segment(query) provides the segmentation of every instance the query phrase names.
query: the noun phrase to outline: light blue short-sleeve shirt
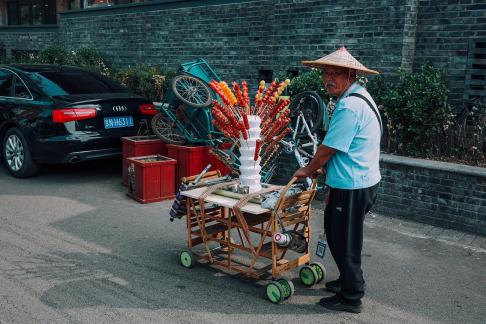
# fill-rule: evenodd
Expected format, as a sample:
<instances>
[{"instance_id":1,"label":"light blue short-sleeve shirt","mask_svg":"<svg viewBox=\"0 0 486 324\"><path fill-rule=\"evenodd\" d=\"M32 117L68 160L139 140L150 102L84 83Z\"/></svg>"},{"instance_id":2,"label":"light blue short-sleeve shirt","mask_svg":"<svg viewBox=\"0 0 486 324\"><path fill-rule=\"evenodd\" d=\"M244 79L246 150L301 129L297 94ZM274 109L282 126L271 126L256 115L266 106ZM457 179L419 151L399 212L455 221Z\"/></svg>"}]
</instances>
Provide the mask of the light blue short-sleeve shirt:
<instances>
[{"instance_id":1,"label":"light blue short-sleeve shirt","mask_svg":"<svg viewBox=\"0 0 486 324\"><path fill-rule=\"evenodd\" d=\"M329 129L322 144L337 150L327 165L326 184L332 188L349 189L358 189L370 187L378 183L381 179L379 164L381 130L379 122L375 114L362 98L349 96L352 92L364 95L373 105L376 110L376 105L366 89L355 82L339 97L331 119Z\"/></svg>"}]
</instances>

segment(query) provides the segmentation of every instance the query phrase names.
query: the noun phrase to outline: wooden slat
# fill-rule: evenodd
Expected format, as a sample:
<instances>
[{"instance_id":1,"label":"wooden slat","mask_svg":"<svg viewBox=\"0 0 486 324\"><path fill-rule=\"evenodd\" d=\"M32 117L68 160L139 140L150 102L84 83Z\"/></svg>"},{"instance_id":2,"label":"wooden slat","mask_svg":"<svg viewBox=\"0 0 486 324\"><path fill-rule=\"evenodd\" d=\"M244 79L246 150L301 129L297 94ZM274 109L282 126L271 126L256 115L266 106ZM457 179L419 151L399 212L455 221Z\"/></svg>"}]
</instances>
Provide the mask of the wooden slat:
<instances>
[{"instance_id":1,"label":"wooden slat","mask_svg":"<svg viewBox=\"0 0 486 324\"><path fill-rule=\"evenodd\" d=\"M220 172L218 171L209 171L203 175L200 181L205 181L213 179L220 177ZM181 182L187 183L191 182L196 179L198 175L192 175L194 176L183 177L181 180Z\"/></svg>"},{"instance_id":2,"label":"wooden slat","mask_svg":"<svg viewBox=\"0 0 486 324\"><path fill-rule=\"evenodd\" d=\"M237 204L239 200L237 199L211 194L204 200L207 202L214 203L223 207L233 208ZM247 203L241 210L244 212L255 214L262 214L267 213L271 210L260 207L260 204L252 203ZM192 198L198 199L207 188L203 187L185 191L181 192L181 195Z\"/></svg>"},{"instance_id":3,"label":"wooden slat","mask_svg":"<svg viewBox=\"0 0 486 324\"><path fill-rule=\"evenodd\" d=\"M191 228L196 227L200 224L197 221L197 220L194 219L193 221L191 218L191 222L190 224ZM206 224L213 221L212 219L205 219L205 222Z\"/></svg>"},{"instance_id":4,"label":"wooden slat","mask_svg":"<svg viewBox=\"0 0 486 324\"><path fill-rule=\"evenodd\" d=\"M272 241L269 242L264 244L263 245L259 254L264 257L271 259L272 257ZM284 249L277 246L277 253L281 253Z\"/></svg>"},{"instance_id":5,"label":"wooden slat","mask_svg":"<svg viewBox=\"0 0 486 324\"><path fill-rule=\"evenodd\" d=\"M193 238L192 241L192 246L195 246L200 244L204 242L203 241L201 237L196 237L198 238Z\"/></svg>"},{"instance_id":6,"label":"wooden slat","mask_svg":"<svg viewBox=\"0 0 486 324\"><path fill-rule=\"evenodd\" d=\"M288 221L284 221L283 223L285 227L299 223L303 222L304 220L301 218L296 218L296 219Z\"/></svg>"},{"instance_id":7,"label":"wooden slat","mask_svg":"<svg viewBox=\"0 0 486 324\"><path fill-rule=\"evenodd\" d=\"M306 255L301 256L297 259L288 262L280 266L277 266L276 272L277 276L289 270L304 264L310 261L310 255L308 254L304 254Z\"/></svg>"},{"instance_id":8,"label":"wooden slat","mask_svg":"<svg viewBox=\"0 0 486 324\"><path fill-rule=\"evenodd\" d=\"M285 216L290 215L301 212L305 212L310 208L309 204L304 204L306 205L302 205L298 208L294 210L293 208L292 211L283 211L283 216L280 217L287 217ZM289 207L293 207L295 206L291 206ZM286 209L288 209L287 207Z\"/></svg>"},{"instance_id":9,"label":"wooden slat","mask_svg":"<svg viewBox=\"0 0 486 324\"><path fill-rule=\"evenodd\" d=\"M302 205L301 206L307 205L308 207L310 200L311 197L301 197L301 198L294 200L295 199L289 200L287 202L287 200L282 203L282 206L280 210L284 210L290 207Z\"/></svg>"},{"instance_id":10,"label":"wooden slat","mask_svg":"<svg viewBox=\"0 0 486 324\"><path fill-rule=\"evenodd\" d=\"M225 232L227 230L227 226L224 224L219 223L205 227L206 235L212 235ZM199 229L191 231L191 234L196 235L201 235L201 233Z\"/></svg>"},{"instance_id":11,"label":"wooden slat","mask_svg":"<svg viewBox=\"0 0 486 324\"><path fill-rule=\"evenodd\" d=\"M269 217L271 217L267 214L255 215L247 213L245 213L243 214L248 225L249 226L254 226L258 225L263 224L269 221Z\"/></svg>"},{"instance_id":12,"label":"wooden slat","mask_svg":"<svg viewBox=\"0 0 486 324\"><path fill-rule=\"evenodd\" d=\"M295 219L301 219L301 221L304 221L305 219L306 213L302 212L295 212L297 213L288 214L281 217L280 217L283 222L286 222L291 221Z\"/></svg>"}]
</instances>

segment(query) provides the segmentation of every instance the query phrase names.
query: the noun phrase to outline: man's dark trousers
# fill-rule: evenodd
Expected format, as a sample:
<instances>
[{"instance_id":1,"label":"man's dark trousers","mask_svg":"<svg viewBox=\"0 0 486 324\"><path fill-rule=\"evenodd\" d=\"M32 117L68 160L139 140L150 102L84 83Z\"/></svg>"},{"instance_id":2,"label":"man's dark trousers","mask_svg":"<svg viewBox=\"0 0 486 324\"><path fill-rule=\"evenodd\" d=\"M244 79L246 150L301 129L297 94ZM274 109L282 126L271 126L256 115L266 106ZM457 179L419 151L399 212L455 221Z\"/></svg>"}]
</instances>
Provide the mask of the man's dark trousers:
<instances>
[{"instance_id":1,"label":"man's dark trousers","mask_svg":"<svg viewBox=\"0 0 486 324\"><path fill-rule=\"evenodd\" d=\"M377 194L378 184L368 188L348 190L342 189L330 188L329 196L325 211L324 225L328 246L340 272L340 276L341 290L338 294L343 300L351 302L359 302L364 294L364 281L361 266L361 254L363 242L363 228L364 218L371 208L376 199Z\"/></svg>"}]
</instances>

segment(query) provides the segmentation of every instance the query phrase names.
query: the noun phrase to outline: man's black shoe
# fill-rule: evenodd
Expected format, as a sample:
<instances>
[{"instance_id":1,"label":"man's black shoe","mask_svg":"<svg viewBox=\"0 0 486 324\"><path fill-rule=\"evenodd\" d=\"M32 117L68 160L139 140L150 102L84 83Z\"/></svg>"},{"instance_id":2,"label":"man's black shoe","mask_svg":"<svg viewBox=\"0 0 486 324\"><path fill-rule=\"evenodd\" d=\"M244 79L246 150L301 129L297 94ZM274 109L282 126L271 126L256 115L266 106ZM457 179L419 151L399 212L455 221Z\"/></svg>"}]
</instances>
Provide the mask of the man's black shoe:
<instances>
[{"instance_id":1,"label":"man's black shoe","mask_svg":"<svg viewBox=\"0 0 486 324\"><path fill-rule=\"evenodd\" d=\"M328 309L336 311L344 311L352 313L361 313L361 302L346 302L340 298L336 295L333 295L335 296L322 298L319 303L322 306Z\"/></svg>"},{"instance_id":2,"label":"man's black shoe","mask_svg":"<svg viewBox=\"0 0 486 324\"><path fill-rule=\"evenodd\" d=\"M335 293L339 293L341 289L341 283L339 279L335 279L337 280L330 281L326 283L326 290Z\"/></svg>"}]
</instances>

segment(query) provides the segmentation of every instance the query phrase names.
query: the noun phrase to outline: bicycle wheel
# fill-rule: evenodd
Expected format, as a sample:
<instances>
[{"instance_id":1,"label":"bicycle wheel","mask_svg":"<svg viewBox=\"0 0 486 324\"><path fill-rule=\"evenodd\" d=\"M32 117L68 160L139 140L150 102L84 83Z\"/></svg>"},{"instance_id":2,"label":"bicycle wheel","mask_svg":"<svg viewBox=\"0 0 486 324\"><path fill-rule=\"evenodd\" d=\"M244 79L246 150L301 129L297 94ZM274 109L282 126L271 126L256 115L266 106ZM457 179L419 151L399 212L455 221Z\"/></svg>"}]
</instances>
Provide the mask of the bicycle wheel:
<instances>
[{"instance_id":1,"label":"bicycle wheel","mask_svg":"<svg viewBox=\"0 0 486 324\"><path fill-rule=\"evenodd\" d=\"M203 108L208 107L211 103L213 99L209 86L201 80L195 77L186 74L182 74L175 77L172 82L172 89L177 98L186 104L192 107L197 108Z\"/></svg>"},{"instance_id":2,"label":"bicycle wheel","mask_svg":"<svg viewBox=\"0 0 486 324\"><path fill-rule=\"evenodd\" d=\"M324 111L323 105L323 101L317 93L313 91L305 91L296 95L291 101L289 108L291 113L290 116L292 120L292 125L295 125L298 116L301 111L306 122L309 127L311 133L316 132L322 124Z\"/></svg>"},{"instance_id":3,"label":"bicycle wheel","mask_svg":"<svg viewBox=\"0 0 486 324\"><path fill-rule=\"evenodd\" d=\"M167 117L164 113L160 112L152 118L151 124L153 132L155 133L155 135L166 143L180 145L185 144L186 140L182 132L178 129L176 124Z\"/></svg>"}]
</instances>

